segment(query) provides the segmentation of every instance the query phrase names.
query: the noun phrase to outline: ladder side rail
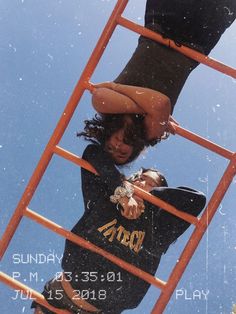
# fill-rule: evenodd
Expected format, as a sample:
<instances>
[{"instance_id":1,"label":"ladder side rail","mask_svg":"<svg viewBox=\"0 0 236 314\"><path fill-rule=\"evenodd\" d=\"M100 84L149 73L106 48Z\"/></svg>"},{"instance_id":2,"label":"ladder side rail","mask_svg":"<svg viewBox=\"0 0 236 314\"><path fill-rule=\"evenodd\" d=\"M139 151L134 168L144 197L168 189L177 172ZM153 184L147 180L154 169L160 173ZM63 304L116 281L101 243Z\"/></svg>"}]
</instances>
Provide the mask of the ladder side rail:
<instances>
[{"instance_id":1,"label":"ladder side rail","mask_svg":"<svg viewBox=\"0 0 236 314\"><path fill-rule=\"evenodd\" d=\"M233 68L225 64L205 55L195 50L183 45L177 46L173 40L169 39L165 39L159 34L129 20L121 16L118 20L118 23L122 26L151 39L160 43L179 52L192 59L216 70L233 78L236 78L236 69Z\"/></svg>"},{"instance_id":2,"label":"ladder side rail","mask_svg":"<svg viewBox=\"0 0 236 314\"><path fill-rule=\"evenodd\" d=\"M64 149L57 145L54 149L54 153L59 156L67 160L72 162L77 165L95 174L95 175L99 175L96 170L90 163L79 156L75 154L68 151L69 150Z\"/></svg>"},{"instance_id":3,"label":"ladder side rail","mask_svg":"<svg viewBox=\"0 0 236 314\"><path fill-rule=\"evenodd\" d=\"M53 148L58 144L64 133L70 121L79 101L82 96L89 79L96 67L109 41L109 40L117 25L116 21L118 16L121 15L128 1L129 0L118 0L116 5L98 41L80 78L76 86L54 131L35 169L17 206L15 211L10 220L0 242L0 261L3 256L22 218L23 209L28 206L41 179L53 155Z\"/></svg>"},{"instance_id":4,"label":"ladder side rail","mask_svg":"<svg viewBox=\"0 0 236 314\"><path fill-rule=\"evenodd\" d=\"M152 311L152 314L161 314L164 310L180 279L184 272L200 241L208 227L216 211L220 204L232 181L236 173L236 153L234 159L230 162L225 171L205 210L202 216L199 221L199 225L195 229L188 241L181 255L178 263L177 263L172 271L170 276L167 281L165 288L162 292L157 301Z\"/></svg>"}]
</instances>

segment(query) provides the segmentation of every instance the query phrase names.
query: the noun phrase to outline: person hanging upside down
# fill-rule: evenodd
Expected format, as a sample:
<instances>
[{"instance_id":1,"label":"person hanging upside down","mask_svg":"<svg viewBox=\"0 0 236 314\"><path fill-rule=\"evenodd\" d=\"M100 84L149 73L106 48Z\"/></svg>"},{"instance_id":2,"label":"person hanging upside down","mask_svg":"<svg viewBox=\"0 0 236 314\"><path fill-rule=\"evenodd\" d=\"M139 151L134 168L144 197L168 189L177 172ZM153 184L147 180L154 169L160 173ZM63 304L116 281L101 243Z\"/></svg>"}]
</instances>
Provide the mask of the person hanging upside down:
<instances>
[{"instance_id":1,"label":"person hanging upside down","mask_svg":"<svg viewBox=\"0 0 236 314\"><path fill-rule=\"evenodd\" d=\"M198 62L189 58L177 51L140 35L137 47L131 58L125 67L113 82L108 82L95 85L92 101L95 109L103 114L120 113L131 113L143 114L145 122L147 146L158 142L162 139L165 132L174 132L173 128L167 123L168 119L173 112L176 102L185 82L192 70L198 66ZM173 39L177 46L184 45L202 53L208 55L215 46L226 29L232 24L235 19L236 9L236 0L147 0L146 4L145 19L145 27L160 34L165 38ZM153 98L157 99L158 105L149 99L152 92Z\"/></svg>"},{"instance_id":2,"label":"person hanging upside down","mask_svg":"<svg viewBox=\"0 0 236 314\"><path fill-rule=\"evenodd\" d=\"M145 146L149 146L158 140L159 141L165 137L166 132L170 127L169 121L171 110L171 106L169 98L165 95L152 89L127 85L120 84L113 82L108 82L95 85L95 89L93 93L92 100L93 105L96 111L103 115L110 114L129 114L138 115L142 122L142 138L145 142Z\"/></svg>"},{"instance_id":3,"label":"person hanging upside down","mask_svg":"<svg viewBox=\"0 0 236 314\"><path fill-rule=\"evenodd\" d=\"M83 216L73 227L72 232L95 244L103 249L154 276L161 258L172 243L189 227L188 223L156 206L135 196L129 182L134 184L176 207L182 211L197 216L205 205L205 194L186 187L171 188L167 186L166 178L158 171L154 169L142 169L126 182L124 177L117 168L117 165L126 164L128 160L132 161L138 153L135 130L130 123L133 116L125 115L118 115L116 123L113 123L114 130L110 133L111 128L105 128L101 121L100 126L88 124L83 132L78 134L93 142L86 147L82 157L86 160L95 168L99 175L94 174L84 169L81 170L84 205L85 210ZM43 295L50 304L60 309L66 309L71 313L87 314L92 313L118 314L127 309L136 308L146 294L150 284L124 270L103 257L81 247L66 239L65 249L62 262L63 273L58 277L47 282L44 288ZM35 302L31 306L36 307L35 314L51 314L53 313ZM133 133L133 142L123 144L127 133ZM121 142L122 154L114 149L117 144L117 140ZM105 126L113 122L105 120ZM137 145L142 148L142 142Z\"/></svg>"}]
</instances>

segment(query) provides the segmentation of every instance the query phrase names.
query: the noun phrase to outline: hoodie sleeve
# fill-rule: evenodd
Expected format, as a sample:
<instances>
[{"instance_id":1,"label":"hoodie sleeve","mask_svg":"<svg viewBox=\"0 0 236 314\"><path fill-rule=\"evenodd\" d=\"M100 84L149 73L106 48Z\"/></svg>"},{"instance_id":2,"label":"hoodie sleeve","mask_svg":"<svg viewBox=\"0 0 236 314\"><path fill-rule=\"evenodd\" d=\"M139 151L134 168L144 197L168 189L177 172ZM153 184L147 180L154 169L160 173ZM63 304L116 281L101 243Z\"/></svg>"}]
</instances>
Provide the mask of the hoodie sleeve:
<instances>
[{"instance_id":1,"label":"hoodie sleeve","mask_svg":"<svg viewBox=\"0 0 236 314\"><path fill-rule=\"evenodd\" d=\"M113 161L108 153L104 151L100 145L92 144L87 146L83 154L82 158L89 162L96 170L98 172L100 181L107 185L108 190L113 193L116 187L122 184L122 176L121 174L115 166L114 162ZM89 172L87 170L83 169L81 170L86 172Z\"/></svg>"},{"instance_id":2,"label":"hoodie sleeve","mask_svg":"<svg viewBox=\"0 0 236 314\"><path fill-rule=\"evenodd\" d=\"M206 198L203 193L187 187L169 188L163 187L165 188L156 188L150 193L158 197L162 200L167 202L179 210L197 217L200 213L204 207L206 202ZM168 212L163 209L153 208L153 209L158 211L157 217L157 221L158 229L162 238L162 242L165 242L166 245L169 245L175 241L181 235L186 231L190 224L184 220Z\"/></svg>"}]
</instances>

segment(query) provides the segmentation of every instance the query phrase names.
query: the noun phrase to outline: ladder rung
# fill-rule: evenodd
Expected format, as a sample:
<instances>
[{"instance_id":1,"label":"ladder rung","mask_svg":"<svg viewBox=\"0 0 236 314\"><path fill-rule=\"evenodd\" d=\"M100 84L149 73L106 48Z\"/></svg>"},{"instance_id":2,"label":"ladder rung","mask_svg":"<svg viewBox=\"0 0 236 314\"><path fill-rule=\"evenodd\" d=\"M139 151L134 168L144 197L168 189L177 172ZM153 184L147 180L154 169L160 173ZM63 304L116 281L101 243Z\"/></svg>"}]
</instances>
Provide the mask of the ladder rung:
<instances>
[{"instance_id":1,"label":"ladder rung","mask_svg":"<svg viewBox=\"0 0 236 314\"><path fill-rule=\"evenodd\" d=\"M233 158L234 154L235 153L222 147L194 133L189 131L178 125L174 124L175 129L177 134L203 147L216 153L221 156L226 158L230 160Z\"/></svg>"},{"instance_id":2,"label":"ladder rung","mask_svg":"<svg viewBox=\"0 0 236 314\"><path fill-rule=\"evenodd\" d=\"M54 153L72 162L81 167L82 167L95 174L98 174L94 167L89 163L85 160L78 156L62 148L57 145L54 149Z\"/></svg>"},{"instance_id":3,"label":"ladder rung","mask_svg":"<svg viewBox=\"0 0 236 314\"><path fill-rule=\"evenodd\" d=\"M33 211L28 208L25 209L24 215L56 233L84 248L92 251L104 257L125 270L153 285L161 289L164 289L166 282L163 281L136 267L133 265L128 263L106 251L77 235L65 229L61 226Z\"/></svg>"},{"instance_id":4,"label":"ladder rung","mask_svg":"<svg viewBox=\"0 0 236 314\"><path fill-rule=\"evenodd\" d=\"M236 78L236 69L233 68L207 56L195 50L190 48L183 45L180 46L180 47L176 45L174 41L170 39L165 39L159 34L146 28L127 19L121 16L120 16L117 21L120 25L133 31L160 43L177 51L196 61L212 68L218 71L234 78Z\"/></svg>"},{"instance_id":5,"label":"ladder rung","mask_svg":"<svg viewBox=\"0 0 236 314\"><path fill-rule=\"evenodd\" d=\"M13 289L22 291L27 297L28 298L29 298L36 301L43 306L47 307L50 310L58 314L69 314L71 313L65 310L61 310L50 305L45 299L43 295L24 284L19 281L0 271L0 281L9 286Z\"/></svg>"}]
</instances>

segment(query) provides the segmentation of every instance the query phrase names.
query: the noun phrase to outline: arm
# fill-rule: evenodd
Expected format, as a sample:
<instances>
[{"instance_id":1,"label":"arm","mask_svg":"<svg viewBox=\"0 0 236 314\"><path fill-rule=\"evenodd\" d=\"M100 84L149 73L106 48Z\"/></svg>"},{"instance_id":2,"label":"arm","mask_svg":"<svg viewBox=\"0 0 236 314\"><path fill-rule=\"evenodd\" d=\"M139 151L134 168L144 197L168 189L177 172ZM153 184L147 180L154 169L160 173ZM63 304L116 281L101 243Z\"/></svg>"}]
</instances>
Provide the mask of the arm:
<instances>
[{"instance_id":1,"label":"arm","mask_svg":"<svg viewBox=\"0 0 236 314\"><path fill-rule=\"evenodd\" d=\"M122 176L121 174L115 166L114 163L107 152L104 151L100 145L99 145L92 144L87 146L83 154L82 158L89 162L96 170L98 173L102 182L106 184L110 194L113 194L114 191L117 186L121 185L122 181Z\"/></svg>"},{"instance_id":2,"label":"arm","mask_svg":"<svg viewBox=\"0 0 236 314\"><path fill-rule=\"evenodd\" d=\"M129 198L127 197L123 197L119 202L120 206L122 207L121 214L123 216L126 218L131 220L138 219L143 212L144 212L143 208L140 203L137 202L134 196Z\"/></svg>"},{"instance_id":3,"label":"arm","mask_svg":"<svg viewBox=\"0 0 236 314\"><path fill-rule=\"evenodd\" d=\"M180 187L176 188L156 188L150 193L167 202L178 209L182 211L197 217L200 213L204 207L206 202L206 198L203 193L186 187ZM190 225L189 223L173 215L162 209L161 209L157 216L157 222L159 230L163 237L163 241L170 245L173 242L182 234L185 232ZM158 211L157 207L153 209ZM150 204L146 205L150 207Z\"/></svg>"},{"instance_id":4,"label":"arm","mask_svg":"<svg viewBox=\"0 0 236 314\"><path fill-rule=\"evenodd\" d=\"M117 169L114 164L108 153L103 150L99 145L92 144L87 146L83 154L82 158L89 162L96 170L99 175L98 179L102 181L106 186L107 191L108 195L112 195L117 187L122 185L124 178ZM119 202L122 208L121 213L125 218L130 219L136 219L140 216L142 208L140 206L138 202L137 203L133 197L130 198L122 197ZM82 172L86 172L88 171L82 168ZM89 186L89 177L87 185ZM94 175L93 173L89 175Z\"/></svg>"},{"instance_id":5,"label":"arm","mask_svg":"<svg viewBox=\"0 0 236 314\"><path fill-rule=\"evenodd\" d=\"M122 114L145 114L145 121L144 119L147 135L147 140L155 139L162 136L168 125L167 124L171 111L171 107L169 98L160 92L147 88L118 84L111 82L96 84L94 87L92 101L94 107L99 113Z\"/></svg>"}]
</instances>

